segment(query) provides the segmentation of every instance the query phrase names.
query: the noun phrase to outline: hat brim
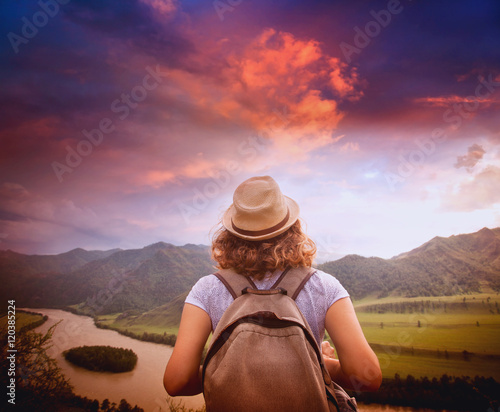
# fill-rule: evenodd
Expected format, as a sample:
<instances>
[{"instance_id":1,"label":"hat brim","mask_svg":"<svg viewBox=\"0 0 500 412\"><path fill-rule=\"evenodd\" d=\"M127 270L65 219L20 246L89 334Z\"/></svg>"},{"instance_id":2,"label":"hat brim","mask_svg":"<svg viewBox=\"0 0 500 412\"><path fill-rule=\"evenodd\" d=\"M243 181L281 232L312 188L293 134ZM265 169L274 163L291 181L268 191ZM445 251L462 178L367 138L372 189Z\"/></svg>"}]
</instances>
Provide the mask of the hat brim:
<instances>
[{"instance_id":1,"label":"hat brim","mask_svg":"<svg viewBox=\"0 0 500 412\"><path fill-rule=\"evenodd\" d=\"M299 217L300 209L298 204L292 199L287 196L283 195L287 204L289 212L289 216L287 221L284 226L279 229L268 234L256 236L246 235L239 233L233 229L232 222L232 218L235 213L235 209L233 204L227 209L223 216L222 221L223 225L229 232L238 237L247 240L251 240L256 241L270 239L279 235L283 233L287 230L296 222Z\"/></svg>"}]
</instances>

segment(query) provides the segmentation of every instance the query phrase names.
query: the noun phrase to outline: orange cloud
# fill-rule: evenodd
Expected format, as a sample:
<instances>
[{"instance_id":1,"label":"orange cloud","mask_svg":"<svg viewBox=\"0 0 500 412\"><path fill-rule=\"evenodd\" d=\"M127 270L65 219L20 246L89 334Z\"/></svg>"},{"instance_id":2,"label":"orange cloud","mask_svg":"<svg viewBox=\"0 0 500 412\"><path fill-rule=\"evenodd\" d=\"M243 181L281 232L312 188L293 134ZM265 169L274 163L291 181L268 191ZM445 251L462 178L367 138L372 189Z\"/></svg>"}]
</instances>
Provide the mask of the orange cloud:
<instances>
[{"instance_id":1,"label":"orange cloud","mask_svg":"<svg viewBox=\"0 0 500 412\"><path fill-rule=\"evenodd\" d=\"M135 178L134 182L140 185L149 186L156 189L161 187L166 184L170 183L179 184L179 178L200 179L206 179L214 176L218 176L220 172L229 169L232 173L235 169L238 173L244 165L242 160L234 160L230 161L218 159L212 161L206 159L201 156L198 156L187 161L181 166L177 166L173 165L168 168L151 170Z\"/></svg>"},{"instance_id":2,"label":"orange cloud","mask_svg":"<svg viewBox=\"0 0 500 412\"><path fill-rule=\"evenodd\" d=\"M164 95L190 107L197 113L197 120L204 124L230 120L241 127L266 134L277 154L276 161L282 160L305 160L311 151L335 143L333 134L344 115L338 108L338 102L345 99L357 99L362 96L362 84L356 72L341 61L326 54L322 49L320 43L312 39L300 39L289 33L267 29L241 49L232 49L226 40L220 44L220 49L212 52L216 57L210 57L208 61L223 61L216 73L190 73L181 69L170 70L168 77L171 81Z\"/></svg>"},{"instance_id":3,"label":"orange cloud","mask_svg":"<svg viewBox=\"0 0 500 412\"><path fill-rule=\"evenodd\" d=\"M238 49L232 45L230 40L225 40L197 55L197 65L205 70L191 70L180 68L162 68L164 83L155 93L168 112L176 112L189 118L189 131L201 129L205 140L216 138L219 128L227 128L230 123L237 131L233 141L216 154L208 151L205 156L194 156L182 163L176 161L147 164L144 173L131 179L138 185L158 188L166 184L180 184L179 178L197 179L210 177L211 173L226 169L226 164L231 156L235 157L241 171L263 172L272 161L273 165L295 165L290 172L301 174L305 171L297 166L297 162L307 160L312 152L326 146L335 144L342 138L335 135L338 124L345 114L339 109L339 102L345 99L355 99L362 96L362 84L356 72L339 60L328 55L323 51L320 43L312 39L299 39L292 34L267 29ZM243 139L251 135L260 135L266 148L266 154ZM177 150L182 150L194 135L186 130L178 132L192 137L179 135ZM242 151L245 155L240 154L237 148L243 145Z\"/></svg>"},{"instance_id":4,"label":"orange cloud","mask_svg":"<svg viewBox=\"0 0 500 412\"><path fill-rule=\"evenodd\" d=\"M304 79L295 76L299 74L306 76L306 81L311 79L312 75L306 68L323 57L318 43L313 40L306 41L296 40L291 33L278 33L273 29L266 29L245 51L242 55L231 56L230 62L241 71L241 79L247 87L254 89L272 88L271 93L292 86L299 86L300 91L304 91Z\"/></svg>"},{"instance_id":5,"label":"orange cloud","mask_svg":"<svg viewBox=\"0 0 500 412\"><path fill-rule=\"evenodd\" d=\"M332 58L329 62L332 69L329 75L330 77L330 83L333 89L336 90L341 97L346 97L352 100L357 100L363 96L363 92L359 90L360 81L355 67L349 73L347 64L343 63L337 58Z\"/></svg>"},{"instance_id":6,"label":"orange cloud","mask_svg":"<svg viewBox=\"0 0 500 412\"><path fill-rule=\"evenodd\" d=\"M420 104L433 107L448 107L454 104L466 103L470 104L475 105L479 103L482 105L486 104L487 105L495 104L500 102L497 98L493 96L489 97L484 97L479 98L471 95L466 97L455 95L451 95L447 96L427 97L422 98L414 99L414 103Z\"/></svg>"}]
</instances>

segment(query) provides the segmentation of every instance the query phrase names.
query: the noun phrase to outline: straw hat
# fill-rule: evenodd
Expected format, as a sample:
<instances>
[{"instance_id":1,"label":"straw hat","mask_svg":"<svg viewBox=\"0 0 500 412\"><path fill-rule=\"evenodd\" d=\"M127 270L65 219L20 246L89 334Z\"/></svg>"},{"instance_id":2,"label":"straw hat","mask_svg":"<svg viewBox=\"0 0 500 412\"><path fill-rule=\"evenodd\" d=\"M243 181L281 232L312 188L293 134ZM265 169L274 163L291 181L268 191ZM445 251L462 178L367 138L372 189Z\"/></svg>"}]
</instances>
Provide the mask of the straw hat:
<instances>
[{"instance_id":1,"label":"straw hat","mask_svg":"<svg viewBox=\"0 0 500 412\"><path fill-rule=\"evenodd\" d=\"M249 240L262 240L272 238L284 232L293 225L299 216L299 205L292 199L283 195L276 181L269 176L260 176L250 178L239 185L236 189L233 196L233 203L224 214L222 221L225 228L237 237Z\"/></svg>"}]
</instances>

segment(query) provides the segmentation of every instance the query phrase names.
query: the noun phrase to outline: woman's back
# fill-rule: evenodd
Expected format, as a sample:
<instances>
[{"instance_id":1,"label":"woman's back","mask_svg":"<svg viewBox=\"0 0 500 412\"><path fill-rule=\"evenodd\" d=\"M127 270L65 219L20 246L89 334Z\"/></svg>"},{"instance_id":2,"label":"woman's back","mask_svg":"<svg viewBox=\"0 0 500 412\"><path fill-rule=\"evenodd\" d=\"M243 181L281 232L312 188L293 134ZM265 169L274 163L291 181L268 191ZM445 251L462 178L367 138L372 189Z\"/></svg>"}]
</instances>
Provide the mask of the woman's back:
<instances>
[{"instance_id":1,"label":"woman's back","mask_svg":"<svg viewBox=\"0 0 500 412\"><path fill-rule=\"evenodd\" d=\"M311 268L316 252L316 247L313 241L303 232L299 218L299 205L292 199L283 195L277 183L269 176L249 178L235 189L233 203L225 212L220 227L214 235L212 243L212 257L219 269L231 269L235 276L245 276L253 280L258 289L268 289L286 268ZM323 348L324 362L332 379L343 386L357 390L377 390L381 381L381 372L377 358L365 339L347 292L333 276L318 271L305 284L296 300L297 305L306 319L319 347L326 328L331 337L338 355L338 360L333 355L333 348ZM192 289L184 306L176 344L164 374L164 385L170 395L189 395L199 393L203 390L200 369L200 363L204 347L211 331L215 329L224 312L233 301L233 297L215 275L210 275L201 279Z\"/></svg>"},{"instance_id":2,"label":"woman's back","mask_svg":"<svg viewBox=\"0 0 500 412\"><path fill-rule=\"evenodd\" d=\"M296 299L296 303L306 319L319 345L323 338L325 326L325 318L328 308L338 300L350 296L345 289L336 278L317 269L312 277L306 283ZM194 286L186 299L186 303L193 304L208 313L212 323L212 329L215 330L220 319L225 311L233 301L233 298L221 281L214 275L209 275L200 279ZM262 290L271 288L283 271L277 271L269 274L261 280L251 278L257 287Z\"/></svg>"}]
</instances>

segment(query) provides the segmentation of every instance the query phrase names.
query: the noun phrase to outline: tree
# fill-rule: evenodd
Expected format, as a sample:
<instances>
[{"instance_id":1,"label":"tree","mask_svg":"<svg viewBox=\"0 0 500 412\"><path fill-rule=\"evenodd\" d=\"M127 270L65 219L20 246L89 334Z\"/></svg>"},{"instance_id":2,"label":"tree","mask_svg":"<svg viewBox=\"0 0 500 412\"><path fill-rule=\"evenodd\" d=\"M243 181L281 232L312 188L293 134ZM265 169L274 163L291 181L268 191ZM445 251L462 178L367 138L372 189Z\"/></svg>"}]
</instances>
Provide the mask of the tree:
<instances>
[{"instance_id":1,"label":"tree","mask_svg":"<svg viewBox=\"0 0 500 412\"><path fill-rule=\"evenodd\" d=\"M118 409L118 412L131 412L132 410L131 406L129 405L125 399L121 399Z\"/></svg>"},{"instance_id":2,"label":"tree","mask_svg":"<svg viewBox=\"0 0 500 412\"><path fill-rule=\"evenodd\" d=\"M110 407L110 403L108 399L107 398L103 400L101 404L101 410L104 412L108 412Z\"/></svg>"},{"instance_id":3,"label":"tree","mask_svg":"<svg viewBox=\"0 0 500 412\"><path fill-rule=\"evenodd\" d=\"M15 410L24 411L63 411L70 410L95 412L99 411L99 401L86 398L75 395L69 381L63 374L56 361L47 354L48 349L52 346L52 336L58 323L48 329L45 334L28 331L29 328L17 331L15 345L16 370L15 383L16 390L15 405ZM7 372L10 367L8 345L2 345L1 350L0 369ZM5 388L10 384L10 378L7 373L0 373L0 385ZM120 404L126 411L137 412L144 412L142 408L136 406L133 408L125 401ZM0 338L2 342L7 342L7 326L0 324ZM109 405L107 398L103 403L102 411L116 411L116 404Z\"/></svg>"},{"instance_id":4,"label":"tree","mask_svg":"<svg viewBox=\"0 0 500 412\"><path fill-rule=\"evenodd\" d=\"M16 408L30 410L46 410L45 406L53 402L51 398L61 400L70 399L73 395L72 388L54 359L48 356L47 351L50 347L54 330L58 323L49 328L45 334L18 330L15 343L17 372L15 377L16 381ZM6 371L9 367L7 358L9 354L7 345L2 345L2 353L0 361L2 370ZM8 377L6 373L2 373L0 379L2 387L8 386L6 381ZM2 341L7 342L7 329L2 329L0 334Z\"/></svg>"}]
</instances>

